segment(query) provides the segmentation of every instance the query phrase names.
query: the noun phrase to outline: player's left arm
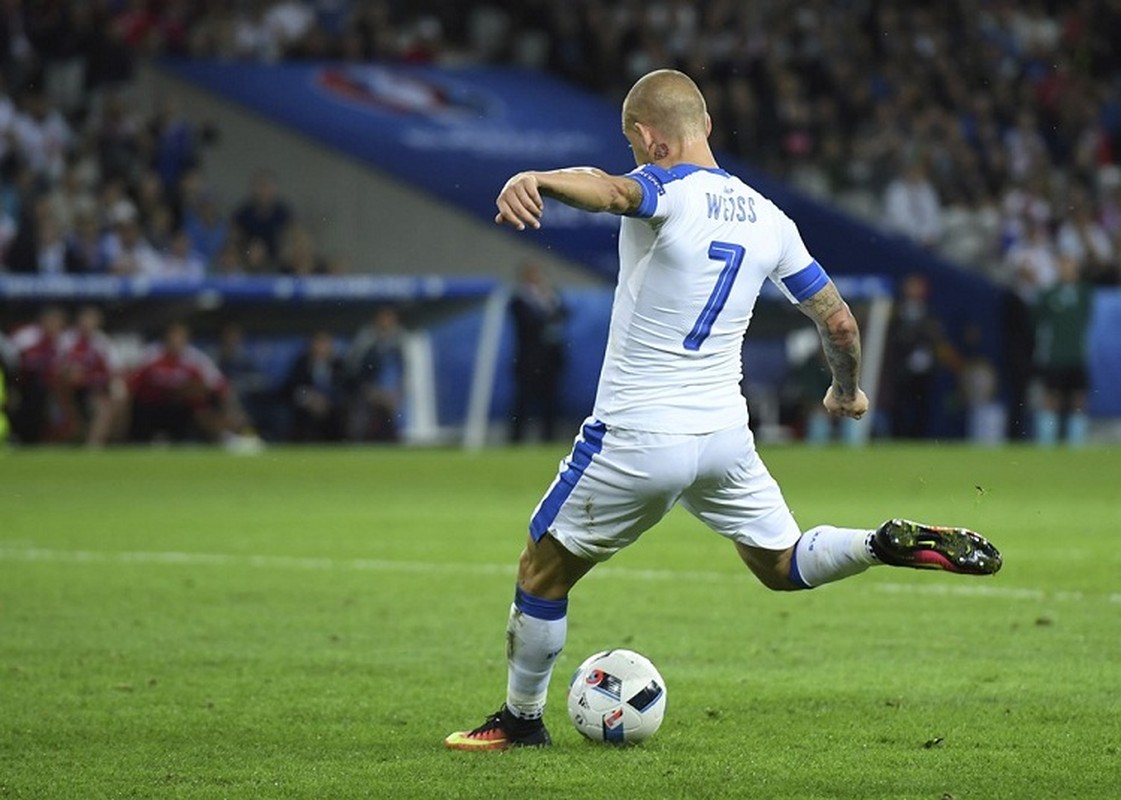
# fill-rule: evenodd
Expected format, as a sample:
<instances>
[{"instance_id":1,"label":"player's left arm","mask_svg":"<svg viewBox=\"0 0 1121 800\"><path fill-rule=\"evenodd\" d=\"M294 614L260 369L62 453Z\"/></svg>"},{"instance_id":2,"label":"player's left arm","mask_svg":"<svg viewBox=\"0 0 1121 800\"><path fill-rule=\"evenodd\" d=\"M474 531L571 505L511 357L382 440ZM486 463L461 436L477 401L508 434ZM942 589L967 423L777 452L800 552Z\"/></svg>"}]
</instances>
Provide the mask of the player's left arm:
<instances>
[{"instance_id":1,"label":"player's left arm","mask_svg":"<svg viewBox=\"0 0 1121 800\"><path fill-rule=\"evenodd\" d=\"M576 167L542 172L533 171L518 173L509 179L497 197L498 212L495 218L497 224L508 224L520 231L527 227L540 228L540 221L544 208L543 198L550 197L574 207L593 212L607 212L621 215L634 213L642 205L643 193L640 183L631 177L611 175L597 168Z\"/></svg>"},{"instance_id":2,"label":"player's left arm","mask_svg":"<svg viewBox=\"0 0 1121 800\"><path fill-rule=\"evenodd\" d=\"M798 304L799 309L814 321L819 331L823 347L833 378L832 383L823 401L826 409L831 414L860 419L868 410L868 399L858 385L861 360L861 343L858 323L833 282L829 279L823 287L808 298Z\"/></svg>"}]
</instances>

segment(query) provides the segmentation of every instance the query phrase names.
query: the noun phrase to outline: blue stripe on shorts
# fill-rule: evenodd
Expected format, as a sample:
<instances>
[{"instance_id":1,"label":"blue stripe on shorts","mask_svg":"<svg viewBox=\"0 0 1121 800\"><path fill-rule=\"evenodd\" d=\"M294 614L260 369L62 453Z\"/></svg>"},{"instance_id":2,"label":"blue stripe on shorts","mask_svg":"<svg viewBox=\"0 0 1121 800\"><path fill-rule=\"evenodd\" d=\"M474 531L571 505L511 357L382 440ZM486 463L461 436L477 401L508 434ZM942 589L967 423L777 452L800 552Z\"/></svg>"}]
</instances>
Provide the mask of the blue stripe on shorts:
<instances>
[{"instance_id":1,"label":"blue stripe on shorts","mask_svg":"<svg viewBox=\"0 0 1121 800\"><path fill-rule=\"evenodd\" d=\"M529 532L534 541L539 541L552 525L563 505L590 464L594 455L601 452L606 425L598 420L584 425L569 458L567 467L558 477L530 521Z\"/></svg>"}]
</instances>

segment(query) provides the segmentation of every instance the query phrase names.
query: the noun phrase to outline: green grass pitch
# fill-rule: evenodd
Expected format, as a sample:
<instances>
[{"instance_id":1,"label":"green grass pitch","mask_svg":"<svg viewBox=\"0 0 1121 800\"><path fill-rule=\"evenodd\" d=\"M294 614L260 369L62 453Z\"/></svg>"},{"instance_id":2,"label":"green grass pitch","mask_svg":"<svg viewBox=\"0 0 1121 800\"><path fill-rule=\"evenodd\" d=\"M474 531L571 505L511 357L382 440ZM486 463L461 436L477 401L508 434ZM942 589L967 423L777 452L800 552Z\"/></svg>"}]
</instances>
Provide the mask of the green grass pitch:
<instances>
[{"instance_id":1,"label":"green grass pitch","mask_svg":"<svg viewBox=\"0 0 1121 800\"><path fill-rule=\"evenodd\" d=\"M879 568L842 583L796 594L769 593L751 578L728 545L680 510L575 589L570 608L568 646L558 661L547 718L556 744L551 750L475 754L444 751L441 740L452 729L475 726L502 701L505 677L503 630L528 515L552 478L564 446L474 453L440 450L271 450L252 458L205 450L29 451L0 454L0 798L837 798L1020 799L1121 798L1121 450L974 449L933 445L844 449L764 448L763 453L803 528L824 522L870 527L894 515L977 528L1002 547L1006 567L993 579ZM568 676L585 655L616 645L649 655L668 681L667 716L662 730L643 746L619 750L584 742L568 723L563 699Z\"/></svg>"}]
</instances>

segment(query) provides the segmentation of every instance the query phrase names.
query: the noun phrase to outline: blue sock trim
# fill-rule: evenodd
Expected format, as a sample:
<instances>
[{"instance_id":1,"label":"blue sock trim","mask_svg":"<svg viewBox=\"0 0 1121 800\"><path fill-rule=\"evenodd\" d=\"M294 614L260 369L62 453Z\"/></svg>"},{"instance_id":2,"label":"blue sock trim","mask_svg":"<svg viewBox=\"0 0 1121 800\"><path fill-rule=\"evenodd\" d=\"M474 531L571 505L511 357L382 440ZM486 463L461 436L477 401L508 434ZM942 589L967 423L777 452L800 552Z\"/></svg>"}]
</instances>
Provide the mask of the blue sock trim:
<instances>
[{"instance_id":1,"label":"blue sock trim","mask_svg":"<svg viewBox=\"0 0 1121 800\"><path fill-rule=\"evenodd\" d=\"M543 620L552 621L564 618L567 612L568 599L553 600L537 597L526 592L519 587L516 587L514 604L517 609L526 615Z\"/></svg>"},{"instance_id":2,"label":"blue sock trim","mask_svg":"<svg viewBox=\"0 0 1121 800\"><path fill-rule=\"evenodd\" d=\"M813 588L803 578L797 565L797 542L792 551L789 575L789 579L794 585L800 589L809 589Z\"/></svg>"}]
</instances>

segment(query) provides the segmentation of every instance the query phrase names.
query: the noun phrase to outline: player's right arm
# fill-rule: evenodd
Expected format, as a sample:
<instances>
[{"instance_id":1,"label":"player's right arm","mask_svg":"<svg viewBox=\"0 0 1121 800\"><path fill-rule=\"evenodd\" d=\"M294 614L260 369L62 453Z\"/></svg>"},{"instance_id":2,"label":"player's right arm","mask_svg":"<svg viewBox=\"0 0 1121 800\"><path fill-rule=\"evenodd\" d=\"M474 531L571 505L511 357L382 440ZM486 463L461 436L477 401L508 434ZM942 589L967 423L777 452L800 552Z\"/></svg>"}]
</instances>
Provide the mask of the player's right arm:
<instances>
[{"instance_id":1,"label":"player's right arm","mask_svg":"<svg viewBox=\"0 0 1121 800\"><path fill-rule=\"evenodd\" d=\"M534 171L518 173L508 180L495 201L499 211L494 219L497 224L508 224L520 231L527 227L540 228L540 219L544 209L543 197L550 197L574 207L593 212L606 212L622 215L636 212L642 204L643 194L641 185L632 177L611 175L597 168L578 167L541 172Z\"/></svg>"},{"instance_id":2,"label":"player's right arm","mask_svg":"<svg viewBox=\"0 0 1121 800\"><path fill-rule=\"evenodd\" d=\"M861 356L860 334L857 322L849 307L843 300L834 283L830 280L818 291L797 305L801 311L813 320L818 329L824 350L833 378L832 383L823 401L827 412L836 416L844 416L860 419L868 410L868 399L858 385Z\"/></svg>"}]
</instances>

